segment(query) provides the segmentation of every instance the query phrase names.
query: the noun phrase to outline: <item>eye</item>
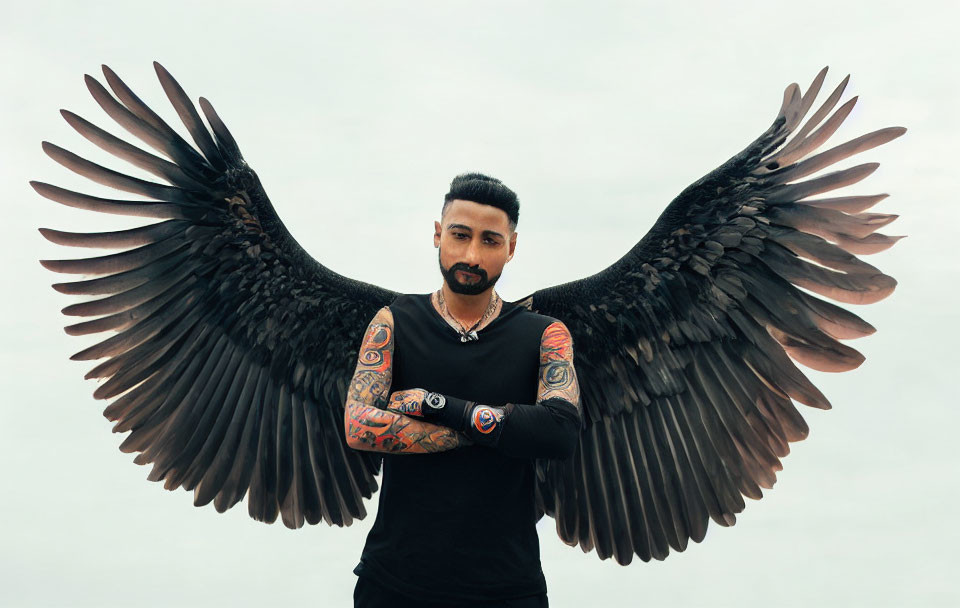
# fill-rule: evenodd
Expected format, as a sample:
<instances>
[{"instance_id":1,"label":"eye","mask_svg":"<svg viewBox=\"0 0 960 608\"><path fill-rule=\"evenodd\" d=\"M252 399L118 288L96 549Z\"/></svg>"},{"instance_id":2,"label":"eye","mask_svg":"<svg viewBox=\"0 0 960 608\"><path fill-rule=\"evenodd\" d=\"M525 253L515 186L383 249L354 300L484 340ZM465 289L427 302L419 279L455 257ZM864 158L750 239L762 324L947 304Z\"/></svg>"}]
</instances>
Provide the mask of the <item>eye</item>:
<instances>
[{"instance_id":1,"label":"eye","mask_svg":"<svg viewBox=\"0 0 960 608\"><path fill-rule=\"evenodd\" d=\"M459 239L463 238L467 236L465 233L459 232L453 232L453 237Z\"/></svg>"},{"instance_id":2,"label":"eye","mask_svg":"<svg viewBox=\"0 0 960 608\"><path fill-rule=\"evenodd\" d=\"M496 240L488 237L488 238L485 239L485 242L491 245L496 245L498 244Z\"/></svg>"}]
</instances>

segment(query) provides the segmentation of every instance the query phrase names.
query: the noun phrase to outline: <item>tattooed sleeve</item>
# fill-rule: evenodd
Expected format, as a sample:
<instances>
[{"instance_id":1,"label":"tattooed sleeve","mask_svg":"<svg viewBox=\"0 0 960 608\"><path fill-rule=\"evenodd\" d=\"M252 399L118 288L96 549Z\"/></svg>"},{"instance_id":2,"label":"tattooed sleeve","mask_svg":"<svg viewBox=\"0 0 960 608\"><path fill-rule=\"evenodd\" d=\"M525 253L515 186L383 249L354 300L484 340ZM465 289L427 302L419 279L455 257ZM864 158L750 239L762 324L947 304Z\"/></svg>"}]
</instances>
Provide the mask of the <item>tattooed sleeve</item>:
<instances>
[{"instance_id":1,"label":"tattooed sleeve","mask_svg":"<svg viewBox=\"0 0 960 608\"><path fill-rule=\"evenodd\" d=\"M580 392L573 362L573 352L571 335L565 325L559 321L553 323L546 328L541 338L540 357L540 372L538 398L537 402L556 397L564 399L579 408Z\"/></svg>"},{"instance_id":2,"label":"tattooed sleeve","mask_svg":"<svg viewBox=\"0 0 960 608\"><path fill-rule=\"evenodd\" d=\"M357 366L349 387L345 408L345 431L348 444L355 449L395 453L427 453L443 451L455 448L465 442L460 434L448 428L421 421L384 409L390 401L389 390L392 382L393 328L393 319L389 309L385 307L376 314L368 327L359 353ZM399 391L395 394L408 395L409 391Z\"/></svg>"}]
</instances>

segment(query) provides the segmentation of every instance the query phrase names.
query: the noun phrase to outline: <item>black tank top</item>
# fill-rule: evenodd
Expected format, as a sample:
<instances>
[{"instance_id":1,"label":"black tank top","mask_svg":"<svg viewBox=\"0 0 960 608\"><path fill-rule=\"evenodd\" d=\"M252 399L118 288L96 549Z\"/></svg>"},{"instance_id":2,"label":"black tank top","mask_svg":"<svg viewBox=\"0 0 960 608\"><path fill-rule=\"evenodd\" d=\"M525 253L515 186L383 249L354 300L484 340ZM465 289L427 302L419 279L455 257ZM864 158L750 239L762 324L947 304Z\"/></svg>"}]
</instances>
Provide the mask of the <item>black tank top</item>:
<instances>
[{"instance_id":1,"label":"black tank top","mask_svg":"<svg viewBox=\"0 0 960 608\"><path fill-rule=\"evenodd\" d=\"M355 573L376 579L382 585L414 598L441 601L503 599L546 592L546 586L539 559L533 459L510 458L488 447L468 446L440 453L384 455L378 513ZM478 331L479 340L464 343L430 303L430 294L399 296L390 306L394 321L395 345L391 391L420 388L490 405L537 402L540 339L544 330L554 319L505 302L500 314L486 327Z\"/></svg>"}]
</instances>

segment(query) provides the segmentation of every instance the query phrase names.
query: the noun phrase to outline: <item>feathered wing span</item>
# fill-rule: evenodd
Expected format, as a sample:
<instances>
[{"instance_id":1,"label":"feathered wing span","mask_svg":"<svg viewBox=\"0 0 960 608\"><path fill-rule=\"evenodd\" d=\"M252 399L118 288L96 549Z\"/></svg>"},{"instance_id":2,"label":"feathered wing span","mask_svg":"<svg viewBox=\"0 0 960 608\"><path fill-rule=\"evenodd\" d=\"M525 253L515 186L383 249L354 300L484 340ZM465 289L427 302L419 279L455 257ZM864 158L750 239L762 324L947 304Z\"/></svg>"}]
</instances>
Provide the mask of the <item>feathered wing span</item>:
<instances>
[{"instance_id":1,"label":"feathered wing span","mask_svg":"<svg viewBox=\"0 0 960 608\"><path fill-rule=\"evenodd\" d=\"M62 293L96 296L63 309L64 315L90 318L65 328L72 335L113 332L107 339L72 356L76 360L104 359L85 377L106 379L93 394L99 399L114 399L104 412L117 432L130 432L120 449L138 453L136 463L153 465L149 479L194 491L196 505L212 503L222 513L247 495L250 516L271 523L279 514L288 528L321 521L342 526L366 515L363 500L375 492L379 457L346 447L343 430L343 403L364 329L378 308L390 303L397 294L335 274L311 258L288 233L227 128L206 99L199 100L210 130L180 86L160 64L154 64L160 83L195 145L191 145L133 93L109 67L102 68L109 90L89 75L85 83L97 102L112 119L159 154L136 147L70 112L61 112L69 124L92 143L159 178L158 182L139 179L98 165L45 141L44 151L60 164L96 182L140 196L142 200L105 199L33 181L37 193L62 204L91 211L156 218L163 221L128 230L87 234L40 229L45 238L61 245L122 250L108 256L41 262L52 271L96 276L53 286Z\"/></svg>"},{"instance_id":2,"label":"feathered wing span","mask_svg":"<svg viewBox=\"0 0 960 608\"><path fill-rule=\"evenodd\" d=\"M685 190L668 206L649 233L624 257L596 276L536 292L522 301L535 311L563 320L572 332L586 424L576 453L570 460L537 462L539 507L554 518L563 541L626 565L636 556L660 559L704 538L709 519L728 527L745 505L742 497L761 498L763 488L771 488L791 441L803 439L809 430L792 402L829 409L829 401L797 368L790 358L819 371L844 371L858 367L864 357L839 341L868 335L875 329L853 314L806 292L848 303L874 303L893 292L895 280L854 256L889 248L898 238L874 233L897 216L863 212L887 195L810 198L865 179L878 165L869 163L813 176L841 160L894 139L906 130L898 128L881 129L824 151L818 151L853 108L855 97L835 110L848 79L804 122L827 73L824 67L803 96L795 83L786 89L782 108L772 126L745 150Z\"/></svg>"}]
</instances>

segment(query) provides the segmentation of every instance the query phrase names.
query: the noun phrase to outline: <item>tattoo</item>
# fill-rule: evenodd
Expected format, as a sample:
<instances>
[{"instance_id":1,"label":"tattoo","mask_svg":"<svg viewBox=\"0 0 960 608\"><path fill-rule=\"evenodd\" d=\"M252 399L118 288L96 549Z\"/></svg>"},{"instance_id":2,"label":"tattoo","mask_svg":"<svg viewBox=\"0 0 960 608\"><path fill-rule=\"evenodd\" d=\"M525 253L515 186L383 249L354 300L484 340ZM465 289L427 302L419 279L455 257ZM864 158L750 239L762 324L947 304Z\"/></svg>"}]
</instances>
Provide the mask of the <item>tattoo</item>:
<instances>
[{"instance_id":1,"label":"tattoo","mask_svg":"<svg viewBox=\"0 0 960 608\"><path fill-rule=\"evenodd\" d=\"M572 338L566 326L560 322L555 322L546 328L541 339L540 358L540 371L538 401L554 397L560 397L579 407L580 391L573 362Z\"/></svg>"},{"instance_id":2,"label":"tattoo","mask_svg":"<svg viewBox=\"0 0 960 608\"><path fill-rule=\"evenodd\" d=\"M356 406L349 409L348 435L364 445L363 449L386 452L428 453L449 450L462 445L459 434L447 428L415 420L396 413L366 406Z\"/></svg>"},{"instance_id":3,"label":"tattoo","mask_svg":"<svg viewBox=\"0 0 960 608\"><path fill-rule=\"evenodd\" d=\"M411 416L423 416L422 405L427 392L422 389L408 389L410 390L398 391L391 394L387 408L392 411Z\"/></svg>"},{"instance_id":4,"label":"tattoo","mask_svg":"<svg viewBox=\"0 0 960 608\"><path fill-rule=\"evenodd\" d=\"M356 369L350 384L345 407L345 430L348 444L357 449L395 453L428 453L449 450L469 443L458 433L448 428L413 419L388 409L392 402L388 397L392 378L392 363L394 347L392 315L388 308L382 308L370 323L361 346ZM401 400L412 400L417 389L394 393L401 396Z\"/></svg>"},{"instance_id":5,"label":"tattoo","mask_svg":"<svg viewBox=\"0 0 960 608\"><path fill-rule=\"evenodd\" d=\"M393 348L392 329L388 324L378 323L369 326L360 355L360 361L367 370L383 373L386 372L392 374L392 352Z\"/></svg>"},{"instance_id":6,"label":"tattoo","mask_svg":"<svg viewBox=\"0 0 960 608\"><path fill-rule=\"evenodd\" d=\"M495 430L497 426L504 416L504 409L481 405L474 408L471 418L474 428L479 432L483 434L488 434Z\"/></svg>"}]
</instances>

